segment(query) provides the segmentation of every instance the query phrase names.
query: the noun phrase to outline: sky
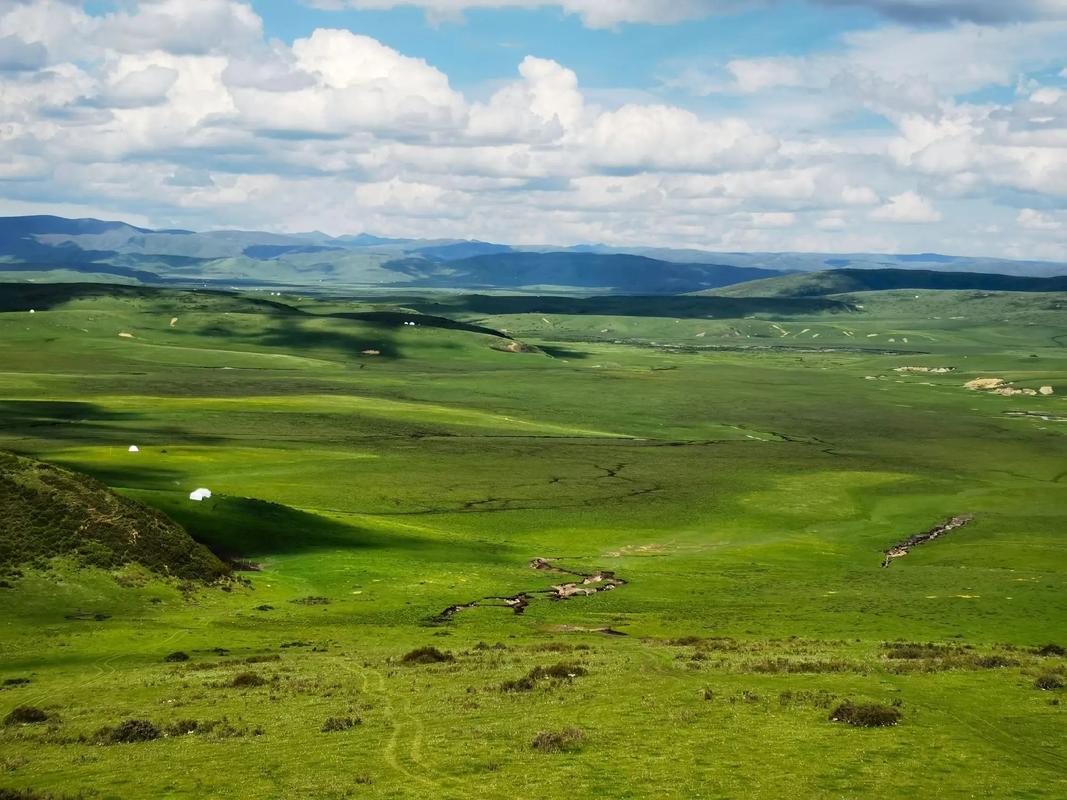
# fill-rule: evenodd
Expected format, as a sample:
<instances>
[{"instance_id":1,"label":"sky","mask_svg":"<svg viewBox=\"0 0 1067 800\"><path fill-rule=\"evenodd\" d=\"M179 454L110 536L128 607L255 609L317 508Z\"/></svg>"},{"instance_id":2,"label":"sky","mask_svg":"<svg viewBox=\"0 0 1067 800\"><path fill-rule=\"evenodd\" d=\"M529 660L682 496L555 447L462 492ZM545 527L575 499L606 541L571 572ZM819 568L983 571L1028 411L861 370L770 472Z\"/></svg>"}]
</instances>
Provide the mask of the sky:
<instances>
[{"instance_id":1,"label":"sky","mask_svg":"<svg viewBox=\"0 0 1067 800\"><path fill-rule=\"evenodd\" d=\"M1067 0L251 0L0 0L0 214L51 214L118 219L150 227L225 228L475 239L523 244L687 247L718 251L924 252L1067 261Z\"/></svg>"}]
</instances>

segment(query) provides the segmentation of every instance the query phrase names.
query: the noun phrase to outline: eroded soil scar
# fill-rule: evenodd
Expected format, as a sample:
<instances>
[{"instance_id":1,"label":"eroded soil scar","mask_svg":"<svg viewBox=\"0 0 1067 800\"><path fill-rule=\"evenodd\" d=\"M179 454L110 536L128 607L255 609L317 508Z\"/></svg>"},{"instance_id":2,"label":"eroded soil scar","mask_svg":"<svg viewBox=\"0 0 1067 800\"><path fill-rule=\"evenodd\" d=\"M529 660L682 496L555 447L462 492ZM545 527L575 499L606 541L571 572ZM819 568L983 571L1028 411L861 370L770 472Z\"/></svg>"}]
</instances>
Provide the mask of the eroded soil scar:
<instances>
[{"instance_id":1,"label":"eroded soil scar","mask_svg":"<svg viewBox=\"0 0 1067 800\"><path fill-rule=\"evenodd\" d=\"M553 601L567 600L574 597L588 596L625 586L627 582L610 571L599 571L592 573L577 572L557 566L546 559L538 557L529 561L529 567L534 570L572 576L577 579L553 585L548 588L521 592L510 596L491 596L470 602L449 606L432 619L437 622L448 621L460 611L476 607L495 606L511 608L516 615L522 615L536 595L542 595Z\"/></svg>"},{"instance_id":2,"label":"eroded soil scar","mask_svg":"<svg viewBox=\"0 0 1067 800\"><path fill-rule=\"evenodd\" d=\"M943 523L925 532L913 536L885 551L882 567L887 569L894 559L906 556L913 547L929 542L966 525L974 520L974 514L965 514L963 515L955 516Z\"/></svg>"}]
</instances>

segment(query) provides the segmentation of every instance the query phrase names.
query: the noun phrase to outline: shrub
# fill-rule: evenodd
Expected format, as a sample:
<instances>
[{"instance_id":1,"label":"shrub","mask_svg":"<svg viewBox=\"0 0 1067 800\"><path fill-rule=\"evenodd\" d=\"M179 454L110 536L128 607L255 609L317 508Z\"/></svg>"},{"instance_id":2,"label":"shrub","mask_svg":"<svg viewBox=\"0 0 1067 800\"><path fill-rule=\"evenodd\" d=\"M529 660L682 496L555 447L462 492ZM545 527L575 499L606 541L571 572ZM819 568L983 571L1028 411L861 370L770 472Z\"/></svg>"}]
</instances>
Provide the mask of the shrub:
<instances>
[{"instance_id":1,"label":"shrub","mask_svg":"<svg viewBox=\"0 0 1067 800\"><path fill-rule=\"evenodd\" d=\"M321 596L307 596L307 597L295 599L291 601L292 603L312 606L319 605L327 605L331 603L330 598Z\"/></svg>"},{"instance_id":2,"label":"shrub","mask_svg":"<svg viewBox=\"0 0 1067 800\"><path fill-rule=\"evenodd\" d=\"M176 651L169 654L164 657L164 662L184 662L189 660L190 656L186 653L182 651Z\"/></svg>"},{"instance_id":3,"label":"shrub","mask_svg":"<svg viewBox=\"0 0 1067 800\"><path fill-rule=\"evenodd\" d=\"M449 652L443 652L432 646L425 646L411 651L404 655L401 660L402 663L410 665L442 663L451 662L455 660L454 656Z\"/></svg>"},{"instance_id":4,"label":"shrub","mask_svg":"<svg viewBox=\"0 0 1067 800\"><path fill-rule=\"evenodd\" d=\"M151 722L146 720L128 719L119 724L117 728L107 730L104 738L111 743L133 743L150 741L160 738L162 732Z\"/></svg>"},{"instance_id":5,"label":"shrub","mask_svg":"<svg viewBox=\"0 0 1067 800\"><path fill-rule=\"evenodd\" d=\"M694 635L691 635L668 640L668 644L672 646L698 646L704 642L703 638Z\"/></svg>"},{"instance_id":6,"label":"shrub","mask_svg":"<svg viewBox=\"0 0 1067 800\"><path fill-rule=\"evenodd\" d=\"M830 714L829 721L840 722L857 727L885 727L897 725L903 716L897 708L880 704L855 704L850 701L845 701Z\"/></svg>"},{"instance_id":7,"label":"shrub","mask_svg":"<svg viewBox=\"0 0 1067 800\"><path fill-rule=\"evenodd\" d=\"M262 655L256 655L245 658L241 663L247 664L251 665L251 664L275 662L280 661L281 657L277 654L264 654Z\"/></svg>"},{"instance_id":8,"label":"shrub","mask_svg":"<svg viewBox=\"0 0 1067 800\"><path fill-rule=\"evenodd\" d=\"M345 731L362 724L361 718L341 717L329 717L324 722L319 731L325 733Z\"/></svg>"},{"instance_id":9,"label":"shrub","mask_svg":"<svg viewBox=\"0 0 1067 800\"><path fill-rule=\"evenodd\" d=\"M1037 655L1046 657L1053 656L1057 656L1061 657L1067 655L1067 649L1057 644L1051 643L1038 647L1035 651Z\"/></svg>"},{"instance_id":10,"label":"shrub","mask_svg":"<svg viewBox=\"0 0 1067 800\"><path fill-rule=\"evenodd\" d=\"M583 730L573 727L558 731L540 731L532 742L532 748L544 753L566 753L579 751L586 741L586 736Z\"/></svg>"},{"instance_id":11,"label":"shrub","mask_svg":"<svg viewBox=\"0 0 1067 800\"><path fill-rule=\"evenodd\" d=\"M256 673L250 672L242 672L234 676L231 680L228 685L233 688L252 688L261 686L267 683L266 679Z\"/></svg>"},{"instance_id":12,"label":"shrub","mask_svg":"<svg viewBox=\"0 0 1067 800\"><path fill-rule=\"evenodd\" d=\"M266 604L261 605L257 606L253 610L264 612L273 610L273 606Z\"/></svg>"},{"instance_id":13,"label":"shrub","mask_svg":"<svg viewBox=\"0 0 1067 800\"><path fill-rule=\"evenodd\" d=\"M19 706L14 709L5 716L4 721L4 725L8 726L12 725L41 723L49 720L49 715L41 709L30 706Z\"/></svg>"},{"instance_id":14,"label":"shrub","mask_svg":"<svg viewBox=\"0 0 1067 800\"><path fill-rule=\"evenodd\" d=\"M198 731L200 726L197 720L187 719L176 721L166 728L166 734L169 736L177 736L190 734Z\"/></svg>"},{"instance_id":15,"label":"shrub","mask_svg":"<svg viewBox=\"0 0 1067 800\"><path fill-rule=\"evenodd\" d=\"M572 680L575 677L585 676L587 672L583 667L569 663L561 662L554 665L546 667L537 666L528 675L535 680L546 678L557 680L566 681Z\"/></svg>"},{"instance_id":16,"label":"shrub","mask_svg":"<svg viewBox=\"0 0 1067 800\"><path fill-rule=\"evenodd\" d=\"M3 687L11 687L27 685L31 683L31 679L22 677L17 677L15 678L8 678L3 681Z\"/></svg>"},{"instance_id":17,"label":"shrub","mask_svg":"<svg viewBox=\"0 0 1067 800\"><path fill-rule=\"evenodd\" d=\"M884 644L885 656L890 659L909 660L943 657L952 653L956 649L949 646L930 643L917 643L896 642Z\"/></svg>"},{"instance_id":18,"label":"shrub","mask_svg":"<svg viewBox=\"0 0 1067 800\"><path fill-rule=\"evenodd\" d=\"M540 680L549 679L561 682L570 682L573 678L586 675L587 671L581 666L561 662L554 665L546 667L539 666L534 668L524 677L503 682L499 688L503 691L531 691Z\"/></svg>"},{"instance_id":19,"label":"shrub","mask_svg":"<svg viewBox=\"0 0 1067 800\"><path fill-rule=\"evenodd\" d=\"M985 669L995 669L1013 666L1017 666L1019 662L1015 659L993 654L995 655L979 656L974 658L973 661L974 666Z\"/></svg>"},{"instance_id":20,"label":"shrub","mask_svg":"<svg viewBox=\"0 0 1067 800\"><path fill-rule=\"evenodd\" d=\"M1035 680L1035 688L1045 691L1057 690L1064 687L1064 683L1062 679L1054 675L1042 675Z\"/></svg>"}]
</instances>

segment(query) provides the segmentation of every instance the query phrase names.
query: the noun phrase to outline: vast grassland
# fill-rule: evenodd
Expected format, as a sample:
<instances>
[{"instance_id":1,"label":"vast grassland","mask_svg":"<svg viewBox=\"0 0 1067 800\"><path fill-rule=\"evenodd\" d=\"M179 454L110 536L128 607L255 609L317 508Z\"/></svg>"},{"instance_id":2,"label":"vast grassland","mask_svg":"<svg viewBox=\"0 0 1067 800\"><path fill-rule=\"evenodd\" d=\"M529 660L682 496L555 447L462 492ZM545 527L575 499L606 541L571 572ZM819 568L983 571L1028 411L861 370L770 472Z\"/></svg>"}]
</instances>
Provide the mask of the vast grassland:
<instances>
[{"instance_id":1,"label":"vast grassland","mask_svg":"<svg viewBox=\"0 0 1067 800\"><path fill-rule=\"evenodd\" d=\"M109 572L61 559L20 569L0 595L0 713L38 707L49 719L0 727L0 788L106 798L827 797L1067 797L1067 710L1063 701L1067 638L1067 294L885 291L764 310L706 305L717 298L676 298L649 317L640 300L587 304L524 298L525 305L468 297L358 299L98 289L76 295L0 287L0 447L86 473L129 497L163 510L218 552L258 567L222 587L170 582L135 565ZM536 557L576 573L612 572L624 585L559 601L541 591L580 578L530 567ZM897 709L899 725L867 729L829 720L845 699ZM975 520L881 568L885 549L964 513ZM1000 377L1020 388L1054 387L1054 396L1004 396L962 388L973 377ZM164 735L149 741L115 744L121 722L146 719ZM417 313L440 315L515 337L442 327ZM430 645L445 659L402 657ZM530 594L522 615L506 604L519 593ZM215 494L202 504L187 499L201 485ZM896 372L906 366L953 369L946 373Z\"/></svg>"}]
</instances>

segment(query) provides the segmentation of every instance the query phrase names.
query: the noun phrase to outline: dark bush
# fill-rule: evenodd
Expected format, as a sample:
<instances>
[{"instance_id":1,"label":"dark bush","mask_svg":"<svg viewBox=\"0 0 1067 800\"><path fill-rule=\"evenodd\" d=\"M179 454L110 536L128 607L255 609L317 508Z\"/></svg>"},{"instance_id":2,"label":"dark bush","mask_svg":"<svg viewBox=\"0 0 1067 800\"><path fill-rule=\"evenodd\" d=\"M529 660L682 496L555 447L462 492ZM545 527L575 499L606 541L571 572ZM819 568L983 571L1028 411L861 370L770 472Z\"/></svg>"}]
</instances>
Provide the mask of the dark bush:
<instances>
[{"instance_id":1,"label":"dark bush","mask_svg":"<svg viewBox=\"0 0 1067 800\"><path fill-rule=\"evenodd\" d=\"M250 672L243 672L234 676L231 680L228 685L233 688L250 688L262 686L267 683L266 679L256 673Z\"/></svg>"},{"instance_id":2,"label":"dark bush","mask_svg":"<svg viewBox=\"0 0 1067 800\"><path fill-rule=\"evenodd\" d=\"M251 664L275 662L280 661L281 657L277 654L265 654L261 655L251 656L244 659L241 663L252 665Z\"/></svg>"},{"instance_id":3,"label":"dark bush","mask_svg":"<svg viewBox=\"0 0 1067 800\"><path fill-rule=\"evenodd\" d=\"M16 678L8 678L3 681L3 687L13 687L27 685L31 683L31 679L22 677L18 677Z\"/></svg>"},{"instance_id":4,"label":"dark bush","mask_svg":"<svg viewBox=\"0 0 1067 800\"><path fill-rule=\"evenodd\" d=\"M177 736L190 734L198 731L200 726L197 720L187 719L185 720L179 720L173 723L166 728L166 734L169 736Z\"/></svg>"},{"instance_id":5,"label":"dark bush","mask_svg":"<svg viewBox=\"0 0 1067 800\"><path fill-rule=\"evenodd\" d=\"M451 662L455 660L454 656L449 652L443 652L432 646L425 646L411 651L404 655L401 660L402 663L410 665L427 664Z\"/></svg>"},{"instance_id":6,"label":"dark bush","mask_svg":"<svg viewBox=\"0 0 1067 800\"><path fill-rule=\"evenodd\" d=\"M117 728L107 730L105 738L112 743L133 743L150 741L160 738L161 732L154 724L146 720L128 719L119 724Z\"/></svg>"},{"instance_id":7,"label":"dark bush","mask_svg":"<svg viewBox=\"0 0 1067 800\"><path fill-rule=\"evenodd\" d=\"M993 669L1016 666L1020 663L1015 659L1010 658L998 655L977 656L972 660L975 667L986 669Z\"/></svg>"},{"instance_id":8,"label":"dark bush","mask_svg":"<svg viewBox=\"0 0 1067 800\"><path fill-rule=\"evenodd\" d=\"M857 727L885 727L897 725L903 716L897 708L880 704L855 704L850 701L845 701L830 714L829 721L840 722Z\"/></svg>"},{"instance_id":9,"label":"dark bush","mask_svg":"<svg viewBox=\"0 0 1067 800\"><path fill-rule=\"evenodd\" d=\"M546 667L539 666L534 668L524 677L503 682L500 687L502 691L531 691L539 681L547 679L557 681L570 681L577 677L585 676L587 672L582 666L561 662L554 665Z\"/></svg>"},{"instance_id":10,"label":"dark bush","mask_svg":"<svg viewBox=\"0 0 1067 800\"><path fill-rule=\"evenodd\" d=\"M4 721L4 725L32 724L45 722L49 719L49 715L41 709L30 706L19 706L14 709L5 716Z\"/></svg>"},{"instance_id":11,"label":"dark bush","mask_svg":"<svg viewBox=\"0 0 1067 800\"><path fill-rule=\"evenodd\" d=\"M1040 656L1049 657L1053 656L1060 657L1067 655L1067 649L1057 644L1051 643L1036 648L1035 653Z\"/></svg>"},{"instance_id":12,"label":"dark bush","mask_svg":"<svg viewBox=\"0 0 1067 800\"><path fill-rule=\"evenodd\" d=\"M957 648L931 643L918 643L895 642L882 644L885 651L885 656L890 659L909 660L944 657L954 652Z\"/></svg>"},{"instance_id":13,"label":"dark bush","mask_svg":"<svg viewBox=\"0 0 1067 800\"><path fill-rule=\"evenodd\" d=\"M164 662L184 662L189 660L190 656L186 653L182 651L175 651L164 657Z\"/></svg>"},{"instance_id":14,"label":"dark bush","mask_svg":"<svg viewBox=\"0 0 1067 800\"><path fill-rule=\"evenodd\" d=\"M326 605L331 603L330 598L321 596L307 596L307 597L295 599L291 601L292 603L312 606L319 605Z\"/></svg>"},{"instance_id":15,"label":"dark bush","mask_svg":"<svg viewBox=\"0 0 1067 800\"><path fill-rule=\"evenodd\" d=\"M586 736L583 730L572 727L559 731L540 731L532 742L532 748L544 753L563 753L579 751L586 741Z\"/></svg>"},{"instance_id":16,"label":"dark bush","mask_svg":"<svg viewBox=\"0 0 1067 800\"><path fill-rule=\"evenodd\" d=\"M1053 675L1042 675L1035 680L1035 688L1045 691L1052 691L1064 688L1064 682L1060 677Z\"/></svg>"},{"instance_id":17,"label":"dark bush","mask_svg":"<svg viewBox=\"0 0 1067 800\"><path fill-rule=\"evenodd\" d=\"M569 663L561 662L554 665L546 667L537 666L530 672L530 676L536 680L547 678L558 680L571 680L575 677L585 676L587 672L583 667Z\"/></svg>"},{"instance_id":18,"label":"dark bush","mask_svg":"<svg viewBox=\"0 0 1067 800\"><path fill-rule=\"evenodd\" d=\"M324 722L319 731L325 733L345 731L362 724L361 718L343 717L329 717Z\"/></svg>"},{"instance_id":19,"label":"dark bush","mask_svg":"<svg viewBox=\"0 0 1067 800\"><path fill-rule=\"evenodd\" d=\"M261 605L257 606L253 610L264 612L273 610L273 606L266 604Z\"/></svg>"},{"instance_id":20,"label":"dark bush","mask_svg":"<svg viewBox=\"0 0 1067 800\"><path fill-rule=\"evenodd\" d=\"M672 646L698 646L705 642L703 638L691 635L668 640L668 644Z\"/></svg>"}]
</instances>

